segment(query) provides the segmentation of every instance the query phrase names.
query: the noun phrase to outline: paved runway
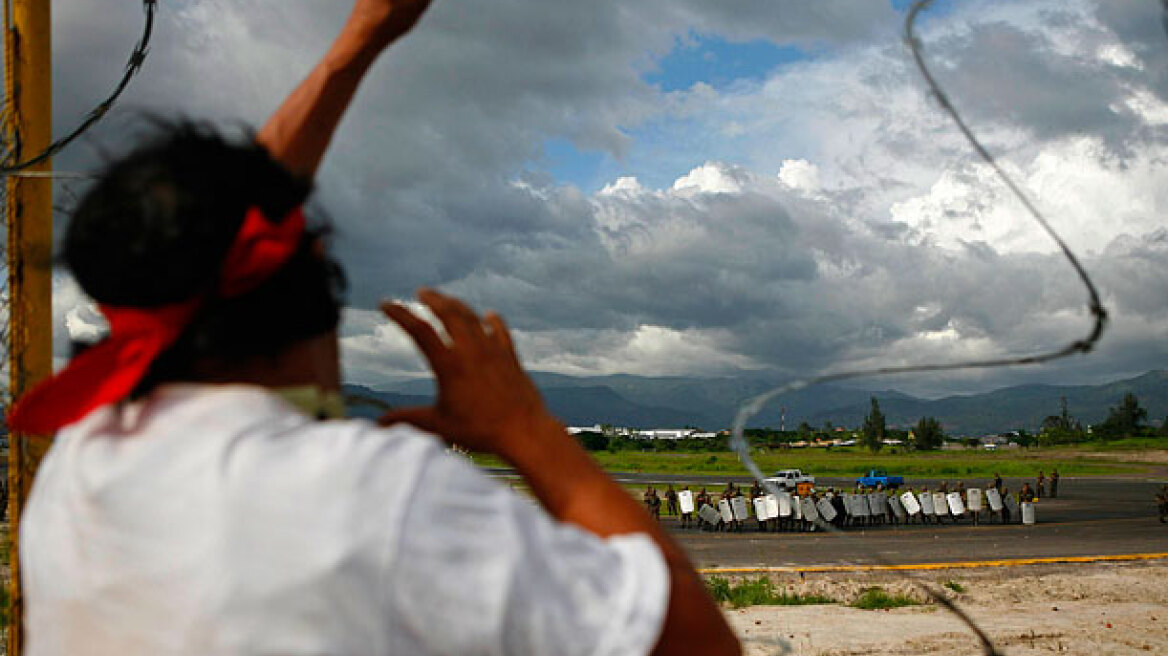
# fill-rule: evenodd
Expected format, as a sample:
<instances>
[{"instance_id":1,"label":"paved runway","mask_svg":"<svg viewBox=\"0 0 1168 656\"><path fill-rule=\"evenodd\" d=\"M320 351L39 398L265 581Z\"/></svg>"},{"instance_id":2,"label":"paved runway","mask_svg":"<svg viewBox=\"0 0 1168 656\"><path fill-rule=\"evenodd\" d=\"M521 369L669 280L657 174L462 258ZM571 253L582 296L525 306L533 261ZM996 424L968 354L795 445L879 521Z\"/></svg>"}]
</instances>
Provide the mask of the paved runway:
<instances>
[{"instance_id":1,"label":"paved runway","mask_svg":"<svg viewBox=\"0 0 1168 656\"><path fill-rule=\"evenodd\" d=\"M681 529L675 519L666 517L663 522L689 553L695 565L701 568L879 564L896 564L1168 552L1168 525L1158 523L1154 495L1161 482L1145 479L1063 478L1058 499L1044 499L1037 504L1037 524L1030 526L992 523L973 526L966 521L957 524L893 526L847 529L842 534L808 533L761 533L750 528L738 533L716 533ZM1011 490L1020 489L1020 480L1006 481ZM820 486L843 483L825 479ZM923 483L935 490L936 480Z\"/></svg>"},{"instance_id":2,"label":"paved runway","mask_svg":"<svg viewBox=\"0 0 1168 656\"><path fill-rule=\"evenodd\" d=\"M1159 524L1154 496L1166 477L1062 477L1058 499L1043 499L1036 505L1037 524L1030 526L991 523L973 526L967 521L937 525L884 526L843 530L843 535L819 533L762 533L749 528L738 533L717 533L680 529L676 518L662 517L662 523L688 552L698 568L905 564L1002 559L1043 558L1168 552L1168 524ZM695 492L703 486L712 493L720 492L729 480L749 488L753 479L743 477L616 473L612 477L626 486L654 485L661 493L669 483L679 489L686 484ZM817 477L817 488L851 488L855 479ZM924 486L936 491L940 479L913 479L906 482L917 490ZM1020 490L1023 479L1006 477L1005 484L1013 493ZM989 479L964 479L967 487L987 487ZM490 472L502 476L515 474L512 470L497 469Z\"/></svg>"}]
</instances>

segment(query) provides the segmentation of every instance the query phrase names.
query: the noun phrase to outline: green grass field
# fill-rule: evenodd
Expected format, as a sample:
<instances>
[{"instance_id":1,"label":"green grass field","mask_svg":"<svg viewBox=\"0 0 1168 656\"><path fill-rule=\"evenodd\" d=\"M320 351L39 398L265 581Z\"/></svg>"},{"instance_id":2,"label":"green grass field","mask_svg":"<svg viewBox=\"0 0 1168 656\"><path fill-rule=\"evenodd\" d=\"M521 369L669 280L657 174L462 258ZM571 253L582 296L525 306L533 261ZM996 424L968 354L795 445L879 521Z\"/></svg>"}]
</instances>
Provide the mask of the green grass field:
<instances>
[{"instance_id":1,"label":"green grass field","mask_svg":"<svg viewBox=\"0 0 1168 656\"><path fill-rule=\"evenodd\" d=\"M1034 476L1040 469L1047 472L1056 467L1063 476L1134 474L1148 472L1155 463L1135 462L1112 462L1093 457L1090 447L1063 449L1020 449L989 452L976 450L877 454L851 449L834 449L829 452L816 449L764 452L752 454L758 465L766 473L788 468L799 468L813 475L829 477L852 477L874 468L909 478L991 478L995 472L1005 477ZM602 468L610 472L635 472L640 473L745 476L747 472L733 452L678 453L622 452L613 453L602 451L592 454ZM483 466L504 466L498 459L477 454L473 461Z\"/></svg>"}]
</instances>

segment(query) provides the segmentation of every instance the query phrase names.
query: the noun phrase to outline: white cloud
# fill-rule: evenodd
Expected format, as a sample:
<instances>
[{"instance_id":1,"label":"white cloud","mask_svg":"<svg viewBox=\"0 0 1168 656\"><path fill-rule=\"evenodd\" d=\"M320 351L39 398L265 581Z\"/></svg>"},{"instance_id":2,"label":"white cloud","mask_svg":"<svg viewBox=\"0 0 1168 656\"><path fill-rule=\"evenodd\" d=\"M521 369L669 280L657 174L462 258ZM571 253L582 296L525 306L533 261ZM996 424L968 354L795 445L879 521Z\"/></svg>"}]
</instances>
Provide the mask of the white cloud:
<instances>
[{"instance_id":1,"label":"white cloud","mask_svg":"<svg viewBox=\"0 0 1168 656\"><path fill-rule=\"evenodd\" d=\"M698 193L736 193L741 191L743 174L721 163L709 162L695 169L673 182L672 191L680 195L688 195Z\"/></svg>"},{"instance_id":2,"label":"white cloud","mask_svg":"<svg viewBox=\"0 0 1168 656\"><path fill-rule=\"evenodd\" d=\"M604 186L600 193L603 196L610 196L619 194L636 195L642 193L644 189L636 177L629 176L624 176Z\"/></svg>"},{"instance_id":3,"label":"white cloud","mask_svg":"<svg viewBox=\"0 0 1168 656\"><path fill-rule=\"evenodd\" d=\"M640 325L627 332L606 331L598 332L584 332L560 331L531 334L519 332L516 338L526 366L536 370L572 375L596 375L622 373L656 376L665 375L717 375L765 368L749 358L726 352L721 343L725 338L716 331L681 330L651 325ZM604 343L604 350L565 348L565 344L585 345L589 343Z\"/></svg>"},{"instance_id":4,"label":"white cloud","mask_svg":"<svg viewBox=\"0 0 1168 656\"><path fill-rule=\"evenodd\" d=\"M1109 43L1099 47L1097 51L1097 56L1103 61L1113 66L1138 70L1144 70L1144 64L1140 59L1133 51L1122 44L1123 43Z\"/></svg>"},{"instance_id":5,"label":"white cloud","mask_svg":"<svg viewBox=\"0 0 1168 656\"><path fill-rule=\"evenodd\" d=\"M802 159L789 159L782 162L778 175L779 180L786 186L796 190L807 192L815 192L820 188L819 169L815 164Z\"/></svg>"},{"instance_id":6,"label":"white cloud","mask_svg":"<svg viewBox=\"0 0 1168 656\"><path fill-rule=\"evenodd\" d=\"M70 353L72 342L94 343L108 332L108 324L95 305L84 293L71 276L63 272L54 272L52 280L52 307L53 361L54 370L58 370L66 364Z\"/></svg>"}]
</instances>

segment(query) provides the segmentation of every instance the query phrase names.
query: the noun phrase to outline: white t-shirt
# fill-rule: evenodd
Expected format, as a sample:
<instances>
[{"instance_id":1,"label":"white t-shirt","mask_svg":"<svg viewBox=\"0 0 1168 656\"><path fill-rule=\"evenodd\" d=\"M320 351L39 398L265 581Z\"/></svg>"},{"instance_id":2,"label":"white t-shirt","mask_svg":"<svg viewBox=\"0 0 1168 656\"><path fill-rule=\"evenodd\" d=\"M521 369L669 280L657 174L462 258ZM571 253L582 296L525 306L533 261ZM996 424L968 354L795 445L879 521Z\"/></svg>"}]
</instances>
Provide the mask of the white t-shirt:
<instances>
[{"instance_id":1,"label":"white t-shirt","mask_svg":"<svg viewBox=\"0 0 1168 656\"><path fill-rule=\"evenodd\" d=\"M362 420L317 422L306 417L269 392L257 387L180 385L161 388L144 401L121 408L103 407L60 433L40 469L21 524L20 551L26 606L28 655L241 655L510 654L605 655L649 653L659 637L669 594L668 574L660 551L647 536L636 534L603 539L550 518L538 506L484 475L461 457L447 453L436 438L408 427L383 428Z\"/></svg>"}]
</instances>

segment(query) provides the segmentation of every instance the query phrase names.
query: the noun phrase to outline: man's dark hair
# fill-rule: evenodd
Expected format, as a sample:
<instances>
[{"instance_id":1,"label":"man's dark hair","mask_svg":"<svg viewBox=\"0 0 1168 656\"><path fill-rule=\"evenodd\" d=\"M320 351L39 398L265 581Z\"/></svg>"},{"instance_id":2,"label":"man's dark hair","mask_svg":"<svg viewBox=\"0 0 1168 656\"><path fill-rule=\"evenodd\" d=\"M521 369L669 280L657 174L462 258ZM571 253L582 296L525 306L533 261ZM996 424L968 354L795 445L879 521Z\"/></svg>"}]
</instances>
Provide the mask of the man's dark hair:
<instances>
[{"instance_id":1,"label":"man's dark hair","mask_svg":"<svg viewBox=\"0 0 1168 656\"><path fill-rule=\"evenodd\" d=\"M160 124L157 134L108 166L80 202L65 232L62 257L84 291L100 303L113 306L156 307L204 296L205 304L177 343L158 359L136 393L143 393L162 381L189 379L193 363L204 358L236 359L277 354L288 344L332 330L338 323L345 278L338 265L325 256L321 241L328 229L310 228L287 265L254 290L234 298L221 298L217 292L222 262L250 207L259 207L270 220L279 221L304 202L311 190L310 183L291 174L250 138L235 144L206 125L186 121Z\"/></svg>"}]
</instances>

